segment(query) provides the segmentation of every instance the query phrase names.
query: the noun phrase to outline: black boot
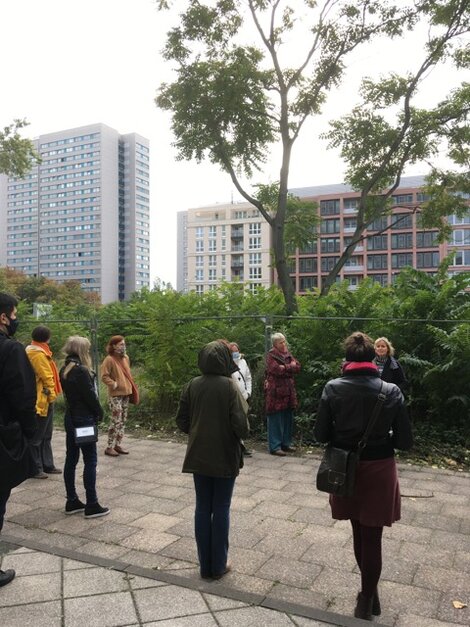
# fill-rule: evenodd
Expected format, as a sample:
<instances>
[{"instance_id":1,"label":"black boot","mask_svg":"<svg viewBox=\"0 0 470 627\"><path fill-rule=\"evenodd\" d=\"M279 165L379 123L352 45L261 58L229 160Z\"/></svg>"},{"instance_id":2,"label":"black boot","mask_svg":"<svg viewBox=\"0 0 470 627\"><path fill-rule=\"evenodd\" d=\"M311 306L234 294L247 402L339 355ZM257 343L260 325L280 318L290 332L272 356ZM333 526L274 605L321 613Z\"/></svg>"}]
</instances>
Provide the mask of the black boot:
<instances>
[{"instance_id":1,"label":"black boot","mask_svg":"<svg viewBox=\"0 0 470 627\"><path fill-rule=\"evenodd\" d=\"M372 615L376 616L380 616L381 614L381 606L379 597L378 592L378 590L376 590L373 596L372 609Z\"/></svg>"},{"instance_id":2,"label":"black boot","mask_svg":"<svg viewBox=\"0 0 470 627\"><path fill-rule=\"evenodd\" d=\"M14 578L16 574L14 570L10 569L5 571L0 570L0 587L6 585L11 582Z\"/></svg>"},{"instance_id":3,"label":"black boot","mask_svg":"<svg viewBox=\"0 0 470 627\"><path fill-rule=\"evenodd\" d=\"M366 620L372 621L372 611L373 597L365 597L361 591L357 596L357 602L354 614L355 618L360 618Z\"/></svg>"}]
</instances>

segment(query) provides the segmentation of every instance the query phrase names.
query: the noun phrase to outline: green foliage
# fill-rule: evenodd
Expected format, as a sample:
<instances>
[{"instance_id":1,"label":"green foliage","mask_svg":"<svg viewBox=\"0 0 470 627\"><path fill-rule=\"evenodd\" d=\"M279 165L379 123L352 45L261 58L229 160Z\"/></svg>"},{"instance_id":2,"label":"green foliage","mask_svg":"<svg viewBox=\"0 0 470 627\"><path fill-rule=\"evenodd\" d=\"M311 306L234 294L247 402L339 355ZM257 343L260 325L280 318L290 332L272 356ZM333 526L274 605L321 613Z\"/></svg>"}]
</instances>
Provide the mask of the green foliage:
<instances>
[{"instance_id":1,"label":"green foliage","mask_svg":"<svg viewBox=\"0 0 470 627\"><path fill-rule=\"evenodd\" d=\"M448 277L448 263L444 262L434 276L412 269L402 271L393 286L383 288L370 280L362 281L356 290L349 290L347 282L334 284L329 293L321 297L316 290L298 299L298 315L285 316L283 294L275 287L253 294L241 284L223 284L215 291L198 296L194 293L182 294L164 286L134 294L130 301L97 307L84 304L52 303L52 311L39 321L31 319L31 304L23 300L19 307L20 327L18 338L29 344L31 329L39 323L47 324L52 330L52 348L59 363L61 359L60 351L68 335L81 334L92 340L98 365L105 354L105 346L111 334L125 335L133 370L142 393L142 404L130 410L134 422L153 431L172 424L182 387L192 377L198 375L197 356L203 345L215 339L224 338L238 343L252 370L253 388L250 411L250 423L255 437L265 439L264 390L264 356L270 345L270 335L278 330L284 333L293 353L303 366L296 380L299 402L296 421L297 437L304 444L313 444L313 428L318 401L325 383L340 374L343 355L343 340L353 331L362 330L374 338L384 335L391 340L409 381L406 400L419 436L418 451L424 460L431 454L425 445L426 430L432 434L434 447L440 433L442 440L441 448L449 458L464 460L470 441L470 272ZM455 455L452 454L451 440L456 442Z\"/></svg>"},{"instance_id":2,"label":"green foliage","mask_svg":"<svg viewBox=\"0 0 470 627\"><path fill-rule=\"evenodd\" d=\"M0 132L0 173L21 178L25 176L31 169L36 164L40 162L40 158L34 147L30 139L21 137L20 130L29 124L25 120L16 119L13 123L5 127Z\"/></svg>"}]
</instances>

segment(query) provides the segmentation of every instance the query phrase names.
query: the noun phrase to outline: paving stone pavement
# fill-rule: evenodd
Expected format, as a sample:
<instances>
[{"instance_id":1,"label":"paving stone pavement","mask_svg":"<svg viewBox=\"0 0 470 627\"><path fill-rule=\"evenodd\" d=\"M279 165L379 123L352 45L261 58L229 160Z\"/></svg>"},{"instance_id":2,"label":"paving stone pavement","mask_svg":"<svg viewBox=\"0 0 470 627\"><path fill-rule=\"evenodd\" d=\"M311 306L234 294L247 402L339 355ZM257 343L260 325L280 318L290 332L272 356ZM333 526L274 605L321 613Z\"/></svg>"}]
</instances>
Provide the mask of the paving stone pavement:
<instances>
[{"instance_id":1,"label":"paving stone pavement","mask_svg":"<svg viewBox=\"0 0 470 627\"><path fill-rule=\"evenodd\" d=\"M311 456L278 458L256 450L237 479L232 506L230 559L234 570L220 581L210 583L199 579L192 521L194 504L192 476L180 473L186 445L177 442L127 438L130 456L105 457L100 445L97 486L100 502L112 509L109 516L91 520L64 514L65 495L61 475L51 475L46 481L28 480L12 492L2 537L11 549L3 558L1 568L15 567L19 575L13 583L0 590L0 626L71 627L85 620L89 626L140 625L208 626L283 625L351 625L371 624L351 617L360 580L353 554L349 522L331 520L327 496L316 491L313 480L319 460ZM470 608L454 609L453 600L470 606L470 476L465 473L399 464L402 493L402 520L384 531L384 565L380 586L383 614L374 624L398 627L436 627L470 625ZM53 442L57 466L64 460L64 433L55 431Z\"/></svg>"}]
</instances>

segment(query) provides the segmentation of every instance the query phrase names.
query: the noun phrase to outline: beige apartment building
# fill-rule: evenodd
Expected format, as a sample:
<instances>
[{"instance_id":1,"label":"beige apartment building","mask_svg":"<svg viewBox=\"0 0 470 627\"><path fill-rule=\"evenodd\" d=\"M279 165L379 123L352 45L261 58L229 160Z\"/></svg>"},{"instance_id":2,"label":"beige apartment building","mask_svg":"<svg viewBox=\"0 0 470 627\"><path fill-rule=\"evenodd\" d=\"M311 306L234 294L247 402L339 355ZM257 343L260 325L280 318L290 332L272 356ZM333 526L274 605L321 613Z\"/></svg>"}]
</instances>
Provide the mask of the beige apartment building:
<instances>
[{"instance_id":1,"label":"beige apartment building","mask_svg":"<svg viewBox=\"0 0 470 627\"><path fill-rule=\"evenodd\" d=\"M193 291L199 294L214 289L223 281L244 283L254 290L261 286L268 287L272 284L272 272L270 254L270 228L257 209L248 203L222 204L190 209L178 215L178 262L177 289L184 292Z\"/></svg>"},{"instance_id":2,"label":"beige apartment building","mask_svg":"<svg viewBox=\"0 0 470 627\"><path fill-rule=\"evenodd\" d=\"M268 286L275 281L270 250L270 229L256 208L248 203L208 206L179 213L178 221L178 290L201 293L214 288L221 281L244 281L253 290L259 285ZM424 176L403 177L392 198L393 206L390 215L381 218L370 225L361 244L357 246L352 256L341 270L338 280L347 280L351 289L355 289L363 278L369 277L384 286L391 284L402 269L409 266L433 274L442 260L451 252L456 253L448 273L453 274L470 270L470 209L465 217L449 216L448 221L452 228L452 236L448 242L438 243L436 229L425 229L421 226L419 207L427 199L422 190ZM298 249L290 261L290 271L296 293L302 294L320 286L350 241L355 230L359 194L346 185L338 184L294 189L290 190L297 197L314 200L318 204L319 226L312 230L312 240L304 249Z\"/></svg>"}]
</instances>

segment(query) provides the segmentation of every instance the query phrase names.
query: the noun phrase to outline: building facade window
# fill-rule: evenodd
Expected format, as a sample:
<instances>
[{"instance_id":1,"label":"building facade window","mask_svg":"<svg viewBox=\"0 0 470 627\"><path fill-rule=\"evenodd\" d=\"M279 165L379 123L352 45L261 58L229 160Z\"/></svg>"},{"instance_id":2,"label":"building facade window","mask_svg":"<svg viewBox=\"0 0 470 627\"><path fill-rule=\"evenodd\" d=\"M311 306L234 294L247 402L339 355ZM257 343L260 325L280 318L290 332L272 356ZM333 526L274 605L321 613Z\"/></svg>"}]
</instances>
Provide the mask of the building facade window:
<instances>
[{"instance_id":1,"label":"building facade window","mask_svg":"<svg viewBox=\"0 0 470 627\"><path fill-rule=\"evenodd\" d=\"M454 245L463 246L470 245L470 229L459 229L453 231L452 236L452 244Z\"/></svg>"},{"instance_id":2,"label":"building facade window","mask_svg":"<svg viewBox=\"0 0 470 627\"><path fill-rule=\"evenodd\" d=\"M196 253L203 252L204 252L204 244L203 240L196 240Z\"/></svg>"},{"instance_id":3,"label":"building facade window","mask_svg":"<svg viewBox=\"0 0 470 627\"><path fill-rule=\"evenodd\" d=\"M413 218L412 214L408 213L399 213L391 215L391 228L394 230L401 230L403 229L412 228L413 224Z\"/></svg>"},{"instance_id":4,"label":"building facade window","mask_svg":"<svg viewBox=\"0 0 470 627\"><path fill-rule=\"evenodd\" d=\"M196 267L203 267L204 265L204 257L201 255L197 255L196 257L196 261L195 263Z\"/></svg>"},{"instance_id":5,"label":"building facade window","mask_svg":"<svg viewBox=\"0 0 470 627\"><path fill-rule=\"evenodd\" d=\"M377 255L368 255L367 262L367 266L368 270L384 269L388 269L388 254L379 254Z\"/></svg>"},{"instance_id":6,"label":"building facade window","mask_svg":"<svg viewBox=\"0 0 470 627\"><path fill-rule=\"evenodd\" d=\"M261 234L261 224L260 222L258 223L250 223L249 226L249 235L257 235Z\"/></svg>"},{"instance_id":7,"label":"building facade window","mask_svg":"<svg viewBox=\"0 0 470 627\"><path fill-rule=\"evenodd\" d=\"M344 209L356 209L359 205L359 198L346 198L348 199L344 199L343 204Z\"/></svg>"},{"instance_id":8,"label":"building facade window","mask_svg":"<svg viewBox=\"0 0 470 627\"><path fill-rule=\"evenodd\" d=\"M208 242L208 248L209 252L215 252L217 248L215 239L210 239Z\"/></svg>"},{"instance_id":9,"label":"building facade window","mask_svg":"<svg viewBox=\"0 0 470 627\"><path fill-rule=\"evenodd\" d=\"M306 258L299 258L299 273L308 273L317 272L318 266L318 262L317 258L310 257Z\"/></svg>"},{"instance_id":10,"label":"building facade window","mask_svg":"<svg viewBox=\"0 0 470 627\"><path fill-rule=\"evenodd\" d=\"M382 217L376 219L368 226L368 230L373 231L381 231L387 228L388 224L388 217L386 216L380 216Z\"/></svg>"},{"instance_id":11,"label":"building facade window","mask_svg":"<svg viewBox=\"0 0 470 627\"><path fill-rule=\"evenodd\" d=\"M196 238L203 238L204 236L204 227L200 226L197 226L195 230L195 234Z\"/></svg>"},{"instance_id":12,"label":"building facade window","mask_svg":"<svg viewBox=\"0 0 470 627\"><path fill-rule=\"evenodd\" d=\"M249 265L252 266L261 265L262 261L262 258L261 253L257 252L259 253L249 253Z\"/></svg>"},{"instance_id":13,"label":"building facade window","mask_svg":"<svg viewBox=\"0 0 470 627\"><path fill-rule=\"evenodd\" d=\"M209 255L209 259L208 263L209 267L215 267L217 262L217 258L216 255Z\"/></svg>"},{"instance_id":14,"label":"building facade window","mask_svg":"<svg viewBox=\"0 0 470 627\"><path fill-rule=\"evenodd\" d=\"M204 279L204 274L202 269L196 269L195 276L195 280L198 281L203 281Z\"/></svg>"},{"instance_id":15,"label":"building facade window","mask_svg":"<svg viewBox=\"0 0 470 627\"><path fill-rule=\"evenodd\" d=\"M330 233L339 233L340 231L340 219L329 219L325 220L322 220L322 221L320 225L320 232L325 234Z\"/></svg>"},{"instance_id":16,"label":"building facade window","mask_svg":"<svg viewBox=\"0 0 470 627\"><path fill-rule=\"evenodd\" d=\"M340 257L325 257L321 259L321 271L324 272L330 272L334 267L338 261Z\"/></svg>"},{"instance_id":17,"label":"building facade window","mask_svg":"<svg viewBox=\"0 0 470 627\"><path fill-rule=\"evenodd\" d=\"M340 238L322 238L320 241L320 248L322 253L331 253L340 251Z\"/></svg>"},{"instance_id":18,"label":"building facade window","mask_svg":"<svg viewBox=\"0 0 470 627\"><path fill-rule=\"evenodd\" d=\"M260 267L250 267L249 270L249 279L252 280L261 280L262 278L262 268Z\"/></svg>"},{"instance_id":19,"label":"building facade window","mask_svg":"<svg viewBox=\"0 0 470 627\"><path fill-rule=\"evenodd\" d=\"M300 277L299 284L299 289L302 293L303 292L316 288L318 286L318 282L317 277L313 276L303 276L305 277Z\"/></svg>"},{"instance_id":20,"label":"building facade window","mask_svg":"<svg viewBox=\"0 0 470 627\"><path fill-rule=\"evenodd\" d=\"M412 266L413 258L412 253L403 253L399 254L391 254L391 266L393 269L406 267L408 266Z\"/></svg>"},{"instance_id":21,"label":"building facade window","mask_svg":"<svg viewBox=\"0 0 470 627\"><path fill-rule=\"evenodd\" d=\"M458 250L456 253L454 261L452 265L457 266L470 266L470 249L468 250Z\"/></svg>"},{"instance_id":22,"label":"building facade window","mask_svg":"<svg viewBox=\"0 0 470 627\"><path fill-rule=\"evenodd\" d=\"M261 247L261 237L250 237L249 240L249 247L248 245L249 250L258 249L262 248Z\"/></svg>"},{"instance_id":23,"label":"building facade window","mask_svg":"<svg viewBox=\"0 0 470 627\"><path fill-rule=\"evenodd\" d=\"M421 232L416 232L416 244L417 248L432 247L438 246L438 243L436 239L437 233L428 231Z\"/></svg>"},{"instance_id":24,"label":"building facade window","mask_svg":"<svg viewBox=\"0 0 470 627\"><path fill-rule=\"evenodd\" d=\"M394 205L405 205L409 204L413 202L413 194L399 194L401 195L396 195L392 196L392 198Z\"/></svg>"},{"instance_id":25,"label":"building facade window","mask_svg":"<svg viewBox=\"0 0 470 627\"><path fill-rule=\"evenodd\" d=\"M417 268L423 268L438 267L440 261L438 252L418 252L416 256L416 262Z\"/></svg>"},{"instance_id":26,"label":"building facade window","mask_svg":"<svg viewBox=\"0 0 470 627\"><path fill-rule=\"evenodd\" d=\"M388 247L388 238L387 234L380 234L382 235L377 235L367 238L367 250L386 250Z\"/></svg>"},{"instance_id":27,"label":"building facade window","mask_svg":"<svg viewBox=\"0 0 470 627\"><path fill-rule=\"evenodd\" d=\"M327 215L331 215L338 214L340 210L340 199L329 199L327 200L320 200L320 213L322 216Z\"/></svg>"},{"instance_id":28,"label":"building facade window","mask_svg":"<svg viewBox=\"0 0 470 627\"><path fill-rule=\"evenodd\" d=\"M413 233L406 233L402 234L391 234L391 249L396 249L413 248Z\"/></svg>"}]
</instances>

